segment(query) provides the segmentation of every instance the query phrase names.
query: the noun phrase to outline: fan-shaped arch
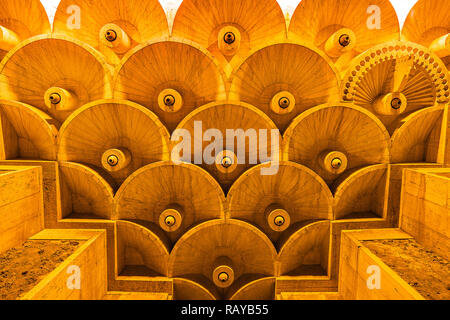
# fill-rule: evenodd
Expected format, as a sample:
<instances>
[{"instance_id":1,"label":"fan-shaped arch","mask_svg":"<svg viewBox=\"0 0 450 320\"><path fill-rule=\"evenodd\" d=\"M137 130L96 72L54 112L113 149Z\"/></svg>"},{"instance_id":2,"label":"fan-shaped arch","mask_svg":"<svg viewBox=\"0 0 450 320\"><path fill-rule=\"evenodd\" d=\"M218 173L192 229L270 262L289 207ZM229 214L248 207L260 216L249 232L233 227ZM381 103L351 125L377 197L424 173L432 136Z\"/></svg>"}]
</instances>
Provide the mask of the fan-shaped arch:
<instances>
[{"instance_id":1,"label":"fan-shaped arch","mask_svg":"<svg viewBox=\"0 0 450 320\"><path fill-rule=\"evenodd\" d=\"M132 274L141 272L145 272L148 277L148 275L157 276L167 276L167 272L169 253L167 245L162 239L148 229L141 225L128 221L117 221L117 266L118 274Z\"/></svg>"},{"instance_id":2,"label":"fan-shaped arch","mask_svg":"<svg viewBox=\"0 0 450 320\"><path fill-rule=\"evenodd\" d=\"M193 165L187 164L176 165L170 162L159 162L147 166L137 171L126 180L116 195L115 203L117 219L126 220L143 220L151 223L163 230L174 244L187 230L198 223L217 218L222 218L224 214L223 209L224 195L216 181L206 172L202 169ZM165 219L170 216L176 221ZM165 214L170 210L171 214Z\"/></svg>"},{"instance_id":3,"label":"fan-shaped arch","mask_svg":"<svg viewBox=\"0 0 450 320\"><path fill-rule=\"evenodd\" d=\"M402 31L402 39L420 44L427 47L442 59L448 68L450 65L450 5L448 1L430 0L419 0L411 10L405 21Z\"/></svg>"},{"instance_id":4,"label":"fan-shaped arch","mask_svg":"<svg viewBox=\"0 0 450 320\"><path fill-rule=\"evenodd\" d=\"M174 292L174 300L215 300L216 298L208 289L197 283L188 279L178 278L173 278Z\"/></svg>"},{"instance_id":5,"label":"fan-shaped arch","mask_svg":"<svg viewBox=\"0 0 450 320\"><path fill-rule=\"evenodd\" d=\"M130 52L116 69L114 93L115 98L134 101L146 107L155 113L168 128L171 132L182 119L199 106L217 100L225 99L225 87L223 75L219 70L218 66L211 56L203 49L192 43L171 40L159 42L148 42L137 47ZM166 97L172 99L166 102Z\"/></svg>"},{"instance_id":6,"label":"fan-shaped arch","mask_svg":"<svg viewBox=\"0 0 450 320\"><path fill-rule=\"evenodd\" d=\"M197 109L187 116L178 126L172 137L173 142L172 157L180 156L182 161L198 164L210 173L222 186L226 192L237 178L249 168L255 165L279 158L281 140L277 128L267 115L249 104L236 102L213 102ZM190 142L186 146L191 153L190 160L185 154L181 155L178 149L186 139L184 130L189 132ZM184 138L182 142L174 136L178 134ZM224 163L223 159L230 159L231 163ZM213 151L211 146L216 146ZM222 153L223 149L227 152Z\"/></svg>"},{"instance_id":7,"label":"fan-shaped arch","mask_svg":"<svg viewBox=\"0 0 450 320\"><path fill-rule=\"evenodd\" d=\"M103 53L107 58L110 63L115 64L119 63L121 58L125 53L141 43L154 39L168 36L169 31L166 15L159 1L155 0L98 0L94 1L86 0L62 0L59 4L55 15L54 24L54 33L67 35L78 39L90 45ZM116 34L116 39L109 41L106 39L108 30L113 30Z\"/></svg>"},{"instance_id":8,"label":"fan-shaped arch","mask_svg":"<svg viewBox=\"0 0 450 320\"><path fill-rule=\"evenodd\" d=\"M94 166L109 174L115 181L118 186L131 174L145 165L155 162L169 159L169 134L166 129L156 116L147 109L135 103L117 100L100 100L85 105L72 114L61 127L58 142L59 146L58 157L59 161L68 161L84 163ZM106 161L114 156L118 157L118 163L110 164ZM126 154L123 160L119 157L122 153Z\"/></svg>"},{"instance_id":9,"label":"fan-shaped arch","mask_svg":"<svg viewBox=\"0 0 450 320\"><path fill-rule=\"evenodd\" d=\"M304 165L317 172L330 186L341 175L348 170L381 163L388 163L390 159L390 136L381 122L372 114L365 109L344 103L322 105L309 110L295 119L284 135L283 153L286 160L293 161Z\"/></svg>"},{"instance_id":10,"label":"fan-shaped arch","mask_svg":"<svg viewBox=\"0 0 450 320\"><path fill-rule=\"evenodd\" d=\"M308 47L293 43L281 43L265 47L251 55L238 69L233 75L229 98L236 100L240 100L254 105L267 114L277 125L281 131L285 130L293 119L302 112L314 106L328 102L335 99L339 90L339 80L335 69L324 55Z\"/></svg>"},{"instance_id":11,"label":"fan-shaped arch","mask_svg":"<svg viewBox=\"0 0 450 320\"><path fill-rule=\"evenodd\" d=\"M227 297L227 288L231 286L241 278L249 275L270 276L274 274L274 259L276 255L276 251L269 239L259 230L244 222L236 220L216 220L201 224L186 233L177 243L171 253L169 264L169 276L186 278L199 277L211 285L215 284L221 297ZM226 270L216 275L217 269ZM221 278L222 273L226 275L226 279Z\"/></svg>"},{"instance_id":12,"label":"fan-shaped arch","mask_svg":"<svg viewBox=\"0 0 450 320\"><path fill-rule=\"evenodd\" d=\"M291 162L280 162L277 174L264 176L260 172L260 166L252 168L239 178L231 188L227 199L229 206L229 214L231 218L244 220L257 226L267 234L272 241L276 242L286 233L294 231L299 223L311 220L332 219L332 195L328 187L322 179L311 170L301 165ZM284 216L280 211L280 215L285 219L281 229L272 221L278 217L271 212L283 209Z\"/></svg>"},{"instance_id":13,"label":"fan-shaped arch","mask_svg":"<svg viewBox=\"0 0 450 320\"><path fill-rule=\"evenodd\" d=\"M8 57L0 63L0 97L6 99L20 101L34 106L48 113L62 123L74 110L91 101L101 99L111 98L110 72L101 54L89 46L77 40L62 36L43 35L28 39L9 53Z\"/></svg>"},{"instance_id":14,"label":"fan-shaped arch","mask_svg":"<svg viewBox=\"0 0 450 320\"><path fill-rule=\"evenodd\" d=\"M236 292L233 295L230 300L242 301L249 300L255 301L270 300L274 300L275 290L275 278L262 278L264 279L259 279L252 282L242 287Z\"/></svg>"},{"instance_id":15,"label":"fan-shaped arch","mask_svg":"<svg viewBox=\"0 0 450 320\"><path fill-rule=\"evenodd\" d=\"M344 69L346 65L356 55L380 43L400 39L400 29L396 12L389 0L346 0L342 1L328 0L322 1L302 0L292 16L289 29L289 36L294 39L311 43L323 50L335 61L340 69ZM344 38L348 42L342 42Z\"/></svg>"},{"instance_id":16,"label":"fan-shaped arch","mask_svg":"<svg viewBox=\"0 0 450 320\"><path fill-rule=\"evenodd\" d=\"M385 217L385 202L388 177L388 164L384 164L367 167L352 173L337 187L335 195L334 213L335 219L373 218L377 217L381 218Z\"/></svg>"}]
</instances>

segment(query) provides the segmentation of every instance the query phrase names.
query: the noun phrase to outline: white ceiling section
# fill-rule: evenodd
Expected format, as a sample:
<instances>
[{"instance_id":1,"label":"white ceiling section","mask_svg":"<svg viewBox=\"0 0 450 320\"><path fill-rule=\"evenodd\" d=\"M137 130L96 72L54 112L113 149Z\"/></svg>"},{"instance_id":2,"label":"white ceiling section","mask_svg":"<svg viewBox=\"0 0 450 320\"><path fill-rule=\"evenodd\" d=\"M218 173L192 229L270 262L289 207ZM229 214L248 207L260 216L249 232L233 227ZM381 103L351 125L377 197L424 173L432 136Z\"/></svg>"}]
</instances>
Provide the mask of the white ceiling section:
<instances>
[{"instance_id":1,"label":"white ceiling section","mask_svg":"<svg viewBox=\"0 0 450 320\"><path fill-rule=\"evenodd\" d=\"M410 10L418 0L390 0L397 12L399 19L401 27L402 26ZM289 13L291 16L297 5L301 2L298 0L277 0L285 13ZM52 23L54 16L55 12L60 0L40 0L46 9ZM160 2L166 11L167 12L171 12L171 16L178 7L183 0L160 0Z\"/></svg>"}]
</instances>

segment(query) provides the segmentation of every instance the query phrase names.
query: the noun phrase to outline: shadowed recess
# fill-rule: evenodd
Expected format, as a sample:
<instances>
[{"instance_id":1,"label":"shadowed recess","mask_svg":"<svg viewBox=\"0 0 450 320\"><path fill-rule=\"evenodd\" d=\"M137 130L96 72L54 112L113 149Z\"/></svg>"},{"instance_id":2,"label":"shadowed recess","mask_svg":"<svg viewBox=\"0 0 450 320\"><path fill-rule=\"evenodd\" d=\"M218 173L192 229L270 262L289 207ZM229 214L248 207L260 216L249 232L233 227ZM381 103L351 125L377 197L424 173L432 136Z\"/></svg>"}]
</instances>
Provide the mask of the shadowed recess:
<instances>
[{"instance_id":1,"label":"shadowed recess","mask_svg":"<svg viewBox=\"0 0 450 320\"><path fill-rule=\"evenodd\" d=\"M442 125L445 106L435 106L437 107L427 108L414 113L409 116L401 127L395 131L392 137L392 163L412 163L421 162L438 163L442 160L442 156L445 146L441 138L443 125Z\"/></svg>"},{"instance_id":2,"label":"shadowed recess","mask_svg":"<svg viewBox=\"0 0 450 320\"><path fill-rule=\"evenodd\" d=\"M274 136L272 131L278 129L270 118L258 109L248 104L236 102L222 103L218 102L206 105L192 112L178 125L177 130L186 130L190 133L191 141L187 145L191 152L191 158L189 162L199 165L211 174L221 185L226 193L235 180L248 169L255 165L280 158L280 151L281 137L278 132ZM183 161L187 160L178 149L184 141L178 140L173 134L172 155L183 157ZM229 144L230 140L234 145L233 150ZM213 130L211 138L207 134ZM198 126L201 121L201 134ZM198 163L198 159L203 160Z\"/></svg>"},{"instance_id":3,"label":"shadowed recess","mask_svg":"<svg viewBox=\"0 0 450 320\"><path fill-rule=\"evenodd\" d=\"M203 282L212 292L216 292L219 299L230 295L230 290L235 293L236 286L241 287L247 283L266 276L274 275L274 260L276 256L276 251L268 238L259 230L244 222L236 220L216 220L201 224L188 232L180 239L172 251L169 263L169 277L181 277ZM217 274L218 278L215 278L215 271L220 268L227 270L222 273ZM222 277L222 275L234 278L227 284L228 278Z\"/></svg>"},{"instance_id":4,"label":"shadowed recess","mask_svg":"<svg viewBox=\"0 0 450 320\"><path fill-rule=\"evenodd\" d=\"M88 167L79 164L67 162L60 162L59 167L59 178L61 197L61 218L66 219L104 219L111 220L113 209L113 189L110 184L106 181L94 170Z\"/></svg>"},{"instance_id":5,"label":"shadowed recess","mask_svg":"<svg viewBox=\"0 0 450 320\"><path fill-rule=\"evenodd\" d=\"M56 160L56 137L59 123L45 113L40 110L29 105L17 102L4 100L0 100L0 159L4 160L21 159L48 160Z\"/></svg>"},{"instance_id":6,"label":"shadowed recess","mask_svg":"<svg viewBox=\"0 0 450 320\"><path fill-rule=\"evenodd\" d=\"M394 131L398 122L417 110L433 106L437 103L448 103L450 95L449 76L445 66L437 56L425 47L409 42L400 42L396 41L380 45L372 48L355 59L345 76L342 88L342 96L345 101L351 101L357 105L367 109L378 117L388 129L390 133Z\"/></svg>"}]
</instances>

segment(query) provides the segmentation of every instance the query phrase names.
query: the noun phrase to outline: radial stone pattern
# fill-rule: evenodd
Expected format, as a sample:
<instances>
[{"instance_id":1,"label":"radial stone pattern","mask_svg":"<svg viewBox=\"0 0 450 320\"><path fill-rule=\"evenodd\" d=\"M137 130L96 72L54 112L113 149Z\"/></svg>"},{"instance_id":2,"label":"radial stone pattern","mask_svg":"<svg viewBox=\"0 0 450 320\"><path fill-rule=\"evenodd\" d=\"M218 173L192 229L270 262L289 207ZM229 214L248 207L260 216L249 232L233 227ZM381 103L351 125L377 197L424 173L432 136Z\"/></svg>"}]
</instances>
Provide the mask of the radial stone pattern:
<instances>
[{"instance_id":1,"label":"radial stone pattern","mask_svg":"<svg viewBox=\"0 0 450 320\"><path fill-rule=\"evenodd\" d=\"M44 229L107 230L106 275L108 291L164 294L175 299L274 299L300 292L338 294L341 230L399 228L402 168L447 168L450 164L449 72L450 54L450 1L418 0L401 31L396 13L388 0L302 0L290 19L286 19L276 0L183 0L171 27L158 0L61 0L52 29L39 0L0 0L0 166L42 166ZM255 143L243 136L245 163L238 161L238 149L228 150L226 141L240 140L228 130L255 130L259 136ZM179 145L180 133L188 134L190 158L173 156ZM210 153L213 140L222 150L208 163L202 155ZM207 134L215 129L222 133L221 141ZM78 8L81 18L78 26L76 13L68 8ZM270 167L276 171L263 174Z\"/></svg>"}]
</instances>

